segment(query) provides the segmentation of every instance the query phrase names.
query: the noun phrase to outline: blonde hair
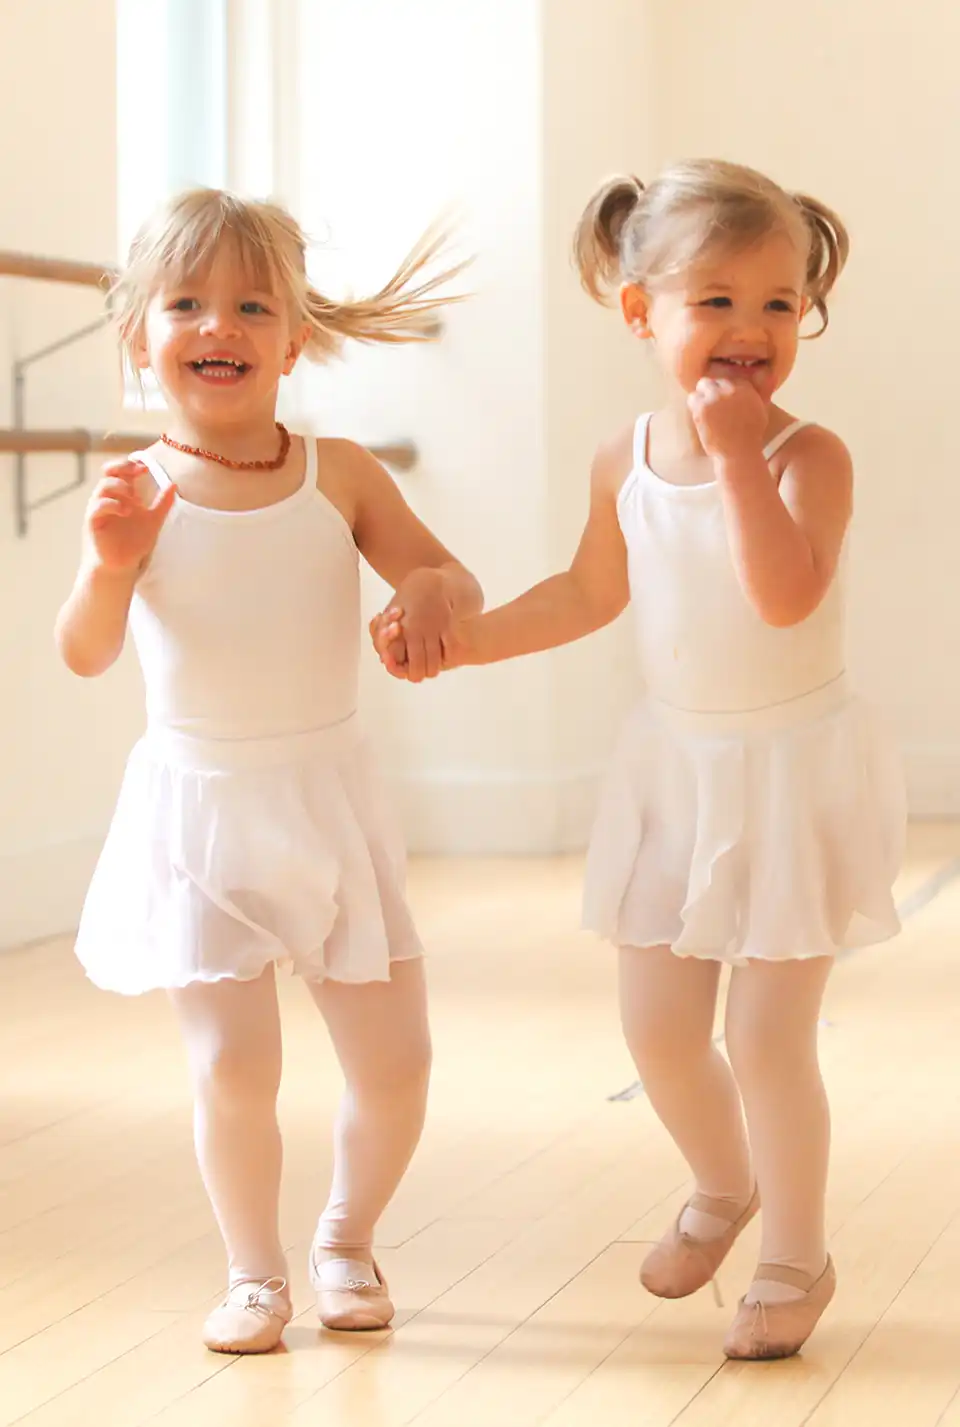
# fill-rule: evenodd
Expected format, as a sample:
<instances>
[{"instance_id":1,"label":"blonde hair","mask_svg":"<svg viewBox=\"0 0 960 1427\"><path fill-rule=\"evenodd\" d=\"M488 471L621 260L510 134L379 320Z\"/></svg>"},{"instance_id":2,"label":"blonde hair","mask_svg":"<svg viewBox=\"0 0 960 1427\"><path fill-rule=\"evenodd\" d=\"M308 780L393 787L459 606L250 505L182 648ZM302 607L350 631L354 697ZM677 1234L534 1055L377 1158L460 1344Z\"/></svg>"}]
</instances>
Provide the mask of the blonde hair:
<instances>
[{"instance_id":1,"label":"blonde hair","mask_svg":"<svg viewBox=\"0 0 960 1427\"><path fill-rule=\"evenodd\" d=\"M596 300L606 304L622 282L647 286L692 264L720 246L748 247L776 231L784 231L807 247L805 295L820 316L822 326L812 336L822 335L828 324L827 300L850 253L848 232L833 210L803 193L790 193L754 169L718 160L691 160L670 168L647 187L635 176L609 179L592 197L579 223L574 242L574 259L586 291Z\"/></svg>"},{"instance_id":2,"label":"blonde hair","mask_svg":"<svg viewBox=\"0 0 960 1427\"><path fill-rule=\"evenodd\" d=\"M288 301L294 322L311 328L303 351L316 361L335 356L348 338L362 343L399 343L434 340L438 331L436 311L457 298L437 296L437 290L459 274L467 263L428 273L447 249L447 230L437 226L427 231L387 283L369 298L339 301L324 296L309 284L306 269L307 238L296 220L277 203L247 199L220 189L196 188L173 197L147 221L132 240L127 263L111 290L110 299L123 347L129 356L141 337L149 303L161 280L176 284L207 267L222 242L234 243L239 258L259 287Z\"/></svg>"}]
</instances>

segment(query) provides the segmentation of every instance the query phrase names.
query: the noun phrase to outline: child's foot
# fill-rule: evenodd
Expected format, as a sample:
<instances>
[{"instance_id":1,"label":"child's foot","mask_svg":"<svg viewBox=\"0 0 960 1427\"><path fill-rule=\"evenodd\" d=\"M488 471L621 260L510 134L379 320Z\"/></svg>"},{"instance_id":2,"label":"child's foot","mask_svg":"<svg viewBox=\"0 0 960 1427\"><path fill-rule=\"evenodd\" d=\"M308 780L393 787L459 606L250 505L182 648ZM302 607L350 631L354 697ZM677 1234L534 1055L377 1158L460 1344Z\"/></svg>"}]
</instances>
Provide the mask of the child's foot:
<instances>
[{"instance_id":1,"label":"child's foot","mask_svg":"<svg viewBox=\"0 0 960 1427\"><path fill-rule=\"evenodd\" d=\"M826 1267L818 1278L794 1269L773 1265L759 1265L752 1288L740 1304L739 1309L724 1346L727 1358L755 1360L791 1357L801 1350L833 1297L836 1286L836 1274L832 1259L828 1258ZM782 1296L784 1289L792 1295L786 1299Z\"/></svg>"},{"instance_id":2,"label":"child's foot","mask_svg":"<svg viewBox=\"0 0 960 1427\"><path fill-rule=\"evenodd\" d=\"M285 1328L292 1317L292 1306L285 1278L276 1277L265 1281L245 1281L232 1285L224 1302L212 1311L204 1324L203 1341L208 1349L221 1353L250 1354L270 1352L278 1346Z\"/></svg>"},{"instance_id":3,"label":"child's foot","mask_svg":"<svg viewBox=\"0 0 960 1427\"><path fill-rule=\"evenodd\" d=\"M390 1299L387 1285L375 1261L335 1256L337 1252L313 1247L310 1259L310 1277L317 1294L319 1318L326 1328L341 1331L376 1331L387 1327L394 1317L395 1309Z\"/></svg>"},{"instance_id":4,"label":"child's foot","mask_svg":"<svg viewBox=\"0 0 960 1427\"><path fill-rule=\"evenodd\" d=\"M647 1291L659 1297L671 1299L689 1296L713 1280L737 1238L758 1211L759 1197L756 1189L745 1207L698 1194L684 1207L672 1228L647 1256L641 1268L640 1279Z\"/></svg>"}]
</instances>

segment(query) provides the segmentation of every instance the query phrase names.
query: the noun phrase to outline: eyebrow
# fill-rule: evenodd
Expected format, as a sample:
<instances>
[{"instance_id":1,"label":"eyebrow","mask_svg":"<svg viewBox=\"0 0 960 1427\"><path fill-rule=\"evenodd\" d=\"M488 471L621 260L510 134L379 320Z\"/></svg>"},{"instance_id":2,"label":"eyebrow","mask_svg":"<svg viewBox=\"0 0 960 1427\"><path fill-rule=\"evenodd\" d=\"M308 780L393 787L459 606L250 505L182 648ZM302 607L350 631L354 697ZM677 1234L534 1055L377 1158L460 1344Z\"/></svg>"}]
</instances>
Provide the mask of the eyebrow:
<instances>
[{"instance_id":1,"label":"eyebrow","mask_svg":"<svg viewBox=\"0 0 960 1427\"><path fill-rule=\"evenodd\" d=\"M722 293L728 293L733 290L730 285L722 283L706 283L701 290ZM774 290L776 295L790 295L795 297L799 296L798 290L788 286L784 286Z\"/></svg>"}]
</instances>

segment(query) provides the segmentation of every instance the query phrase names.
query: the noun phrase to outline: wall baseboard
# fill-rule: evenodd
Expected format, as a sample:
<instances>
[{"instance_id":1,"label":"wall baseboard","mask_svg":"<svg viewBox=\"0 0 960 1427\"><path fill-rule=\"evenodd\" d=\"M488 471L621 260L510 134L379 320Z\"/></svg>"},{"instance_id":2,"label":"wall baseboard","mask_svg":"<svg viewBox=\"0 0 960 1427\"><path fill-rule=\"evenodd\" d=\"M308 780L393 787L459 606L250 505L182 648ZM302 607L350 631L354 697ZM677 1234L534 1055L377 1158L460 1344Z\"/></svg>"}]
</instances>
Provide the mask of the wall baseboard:
<instances>
[{"instance_id":1,"label":"wall baseboard","mask_svg":"<svg viewBox=\"0 0 960 1427\"><path fill-rule=\"evenodd\" d=\"M911 816L919 820L933 821L939 819L949 821L960 817L960 746L945 745L937 746L907 746L903 751Z\"/></svg>"},{"instance_id":2,"label":"wall baseboard","mask_svg":"<svg viewBox=\"0 0 960 1427\"><path fill-rule=\"evenodd\" d=\"M102 837L95 835L63 843L37 848L25 853L0 856L0 950L71 933L77 926L85 895L99 855Z\"/></svg>"}]
</instances>

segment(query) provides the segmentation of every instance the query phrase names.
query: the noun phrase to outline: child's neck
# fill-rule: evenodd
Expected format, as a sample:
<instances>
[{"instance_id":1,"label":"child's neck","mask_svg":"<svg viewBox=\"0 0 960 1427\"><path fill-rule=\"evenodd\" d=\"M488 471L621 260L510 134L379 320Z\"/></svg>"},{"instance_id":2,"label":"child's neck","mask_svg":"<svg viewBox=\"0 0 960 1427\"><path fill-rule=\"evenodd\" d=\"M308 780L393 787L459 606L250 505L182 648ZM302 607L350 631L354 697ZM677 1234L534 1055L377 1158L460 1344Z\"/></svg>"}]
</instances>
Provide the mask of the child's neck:
<instances>
[{"instance_id":1,"label":"child's neck","mask_svg":"<svg viewBox=\"0 0 960 1427\"><path fill-rule=\"evenodd\" d=\"M279 441L276 418L273 414L256 417L248 421L223 425L197 421L182 412L171 411L164 428L166 435L181 445L194 448L198 451L207 451L233 461L268 460L276 456Z\"/></svg>"},{"instance_id":2,"label":"child's neck","mask_svg":"<svg viewBox=\"0 0 960 1427\"><path fill-rule=\"evenodd\" d=\"M660 428L660 440L672 459L678 460L703 458L705 454L696 426L691 415L685 394L681 394L679 398L667 405L658 412L658 424Z\"/></svg>"}]
</instances>

